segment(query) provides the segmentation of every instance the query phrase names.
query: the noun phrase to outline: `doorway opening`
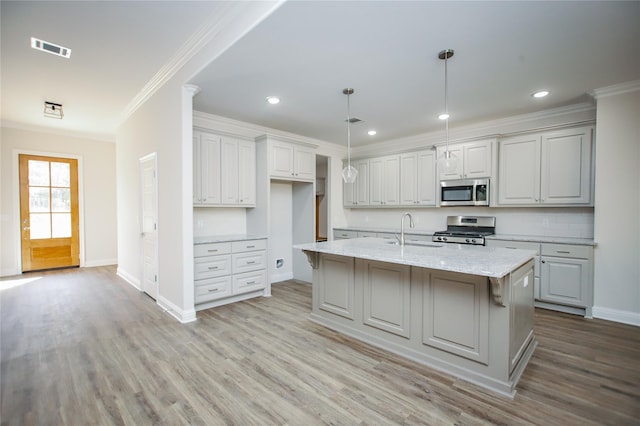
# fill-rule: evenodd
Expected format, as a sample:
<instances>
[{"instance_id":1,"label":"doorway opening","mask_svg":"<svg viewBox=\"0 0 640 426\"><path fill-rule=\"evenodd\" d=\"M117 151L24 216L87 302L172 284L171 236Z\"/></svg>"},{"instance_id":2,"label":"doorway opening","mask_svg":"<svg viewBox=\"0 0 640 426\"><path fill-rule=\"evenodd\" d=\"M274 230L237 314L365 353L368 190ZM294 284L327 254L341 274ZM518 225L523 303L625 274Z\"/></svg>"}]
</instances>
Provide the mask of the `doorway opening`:
<instances>
[{"instance_id":1,"label":"doorway opening","mask_svg":"<svg viewBox=\"0 0 640 426\"><path fill-rule=\"evenodd\" d=\"M315 213L315 241L326 241L328 233L327 229L328 225L328 201L329 199L327 190L328 188L328 157L320 155L316 155L316 174L315 197L316 212Z\"/></svg>"},{"instance_id":2,"label":"doorway opening","mask_svg":"<svg viewBox=\"0 0 640 426\"><path fill-rule=\"evenodd\" d=\"M78 175L78 159L19 154L20 221L22 272L69 267L76 267L80 266Z\"/></svg>"}]
</instances>

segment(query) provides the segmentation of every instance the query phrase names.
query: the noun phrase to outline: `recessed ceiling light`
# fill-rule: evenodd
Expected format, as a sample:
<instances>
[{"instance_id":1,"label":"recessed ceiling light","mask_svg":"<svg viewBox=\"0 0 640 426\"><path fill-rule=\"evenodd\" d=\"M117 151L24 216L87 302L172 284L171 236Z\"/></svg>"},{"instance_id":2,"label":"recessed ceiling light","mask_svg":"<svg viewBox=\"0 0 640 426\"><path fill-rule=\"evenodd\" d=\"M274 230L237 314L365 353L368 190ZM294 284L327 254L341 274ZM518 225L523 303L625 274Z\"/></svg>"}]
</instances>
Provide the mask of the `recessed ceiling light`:
<instances>
[{"instance_id":1,"label":"recessed ceiling light","mask_svg":"<svg viewBox=\"0 0 640 426\"><path fill-rule=\"evenodd\" d=\"M535 98L541 98L545 97L550 94L549 93L548 91L539 91L534 93L531 95Z\"/></svg>"},{"instance_id":2,"label":"recessed ceiling light","mask_svg":"<svg viewBox=\"0 0 640 426\"><path fill-rule=\"evenodd\" d=\"M369 130L367 133L368 135L373 136L377 134L378 133L374 130Z\"/></svg>"},{"instance_id":3,"label":"recessed ceiling light","mask_svg":"<svg viewBox=\"0 0 640 426\"><path fill-rule=\"evenodd\" d=\"M279 103L280 102L280 98L276 96L267 96L265 100L270 104L274 105Z\"/></svg>"},{"instance_id":4,"label":"recessed ceiling light","mask_svg":"<svg viewBox=\"0 0 640 426\"><path fill-rule=\"evenodd\" d=\"M450 116L448 113L443 113L438 116L438 118L441 120L445 120L451 117Z\"/></svg>"},{"instance_id":5,"label":"recessed ceiling light","mask_svg":"<svg viewBox=\"0 0 640 426\"><path fill-rule=\"evenodd\" d=\"M64 47L32 37L31 38L31 47L37 50L39 50L69 59L71 53L71 49Z\"/></svg>"}]
</instances>

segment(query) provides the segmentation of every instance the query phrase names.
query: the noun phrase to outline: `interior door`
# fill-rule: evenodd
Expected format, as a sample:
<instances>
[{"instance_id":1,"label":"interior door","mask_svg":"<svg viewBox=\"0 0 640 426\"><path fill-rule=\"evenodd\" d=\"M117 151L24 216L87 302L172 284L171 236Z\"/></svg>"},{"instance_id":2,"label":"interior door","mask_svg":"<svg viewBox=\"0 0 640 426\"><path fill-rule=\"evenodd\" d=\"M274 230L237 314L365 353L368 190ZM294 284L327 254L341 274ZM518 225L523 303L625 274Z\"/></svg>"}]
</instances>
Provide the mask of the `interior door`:
<instances>
[{"instance_id":1,"label":"interior door","mask_svg":"<svg viewBox=\"0 0 640 426\"><path fill-rule=\"evenodd\" d=\"M154 299L157 299L158 289L157 250L157 200L156 167L156 154L153 153L139 159L139 165L141 188L141 205L142 227L141 231L142 241L142 261L143 265L142 290Z\"/></svg>"},{"instance_id":2,"label":"interior door","mask_svg":"<svg viewBox=\"0 0 640 426\"><path fill-rule=\"evenodd\" d=\"M19 154L21 250L22 254L22 272L46 269L79 266L79 237L78 168L76 159Z\"/></svg>"}]
</instances>

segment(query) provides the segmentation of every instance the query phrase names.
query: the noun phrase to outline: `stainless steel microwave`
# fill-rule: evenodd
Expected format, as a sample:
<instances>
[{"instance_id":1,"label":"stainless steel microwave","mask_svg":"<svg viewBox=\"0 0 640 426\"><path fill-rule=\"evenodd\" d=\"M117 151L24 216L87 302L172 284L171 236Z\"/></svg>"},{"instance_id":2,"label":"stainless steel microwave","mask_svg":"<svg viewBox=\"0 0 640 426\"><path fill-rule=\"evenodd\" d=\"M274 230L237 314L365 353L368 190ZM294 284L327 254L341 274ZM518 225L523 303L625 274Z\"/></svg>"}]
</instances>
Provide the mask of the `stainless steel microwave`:
<instances>
[{"instance_id":1,"label":"stainless steel microwave","mask_svg":"<svg viewBox=\"0 0 640 426\"><path fill-rule=\"evenodd\" d=\"M484 179L465 179L440 181L440 206L489 206L489 178Z\"/></svg>"}]
</instances>

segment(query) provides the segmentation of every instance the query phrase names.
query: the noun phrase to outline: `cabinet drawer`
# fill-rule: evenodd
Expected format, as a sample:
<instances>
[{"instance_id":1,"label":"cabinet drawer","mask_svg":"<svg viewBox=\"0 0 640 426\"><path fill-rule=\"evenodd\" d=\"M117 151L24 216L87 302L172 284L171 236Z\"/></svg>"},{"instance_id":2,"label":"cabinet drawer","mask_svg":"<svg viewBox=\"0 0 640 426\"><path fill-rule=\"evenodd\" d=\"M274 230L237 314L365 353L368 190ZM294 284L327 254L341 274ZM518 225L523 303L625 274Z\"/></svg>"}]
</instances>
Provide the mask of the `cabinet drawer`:
<instances>
[{"instance_id":1,"label":"cabinet drawer","mask_svg":"<svg viewBox=\"0 0 640 426\"><path fill-rule=\"evenodd\" d=\"M217 277L231 274L231 255L223 255L219 256L212 256L196 258L195 261L195 265L194 278L197 280Z\"/></svg>"},{"instance_id":2,"label":"cabinet drawer","mask_svg":"<svg viewBox=\"0 0 640 426\"><path fill-rule=\"evenodd\" d=\"M232 291L234 295L253 291L258 290L265 288L266 284L266 270L251 272L242 274L234 275L233 278Z\"/></svg>"},{"instance_id":3,"label":"cabinet drawer","mask_svg":"<svg viewBox=\"0 0 640 426\"><path fill-rule=\"evenodd\" d=\"M210 256L215 255L227 254L231 253L231 242L226 242L224 243L218 243L196 244L194 247L194 257Z\"/></svg>"},{"instance_id":4,"label":"cabinet drawer","mask_svg":"<svg viewBox=\"0 0 640 426\"><path fill-rule=\"evenodd\" d=\"M356 231L340 230L334 230L334 239L348 239L357 238L358 236Z\"/></svg>"},{"instance_id":5,"label":"cabinet drawer","mask_svg":"<svg viewBox=\"0 0 640 426\"><path fill-rule=\"evenodd\" d=\"M196 281L195 290L195 304L202 303L226 297L231 296L232 285L231 284L231 276L227 276L216 278Z\"/></svg>"},{"instance_id":6,"label":"cabinet drawer","mask_svg":"<svg viewBox=\"0 0 640 426\"><path fill-rule=\"evenodd\" d=\"M266 251L259 251L255 252L250 252L234 254L232 256L233 272L234 274L239 273L258 270L266 268Z\"/></svg>"},{"instance_id":7,"label":"cabinet drawer","mask_svg":"<svg viewBox=\"0 0 640 426\"><path fill-rule=\"evenodd\" d=\"M357 233L357 237L360 238L373 238L377 237L377 233L375 232L366 232L360 231L358 232Z\"/></svg>"},{"instance_id":8,"label":"cabinet drawer","mask_svg":"<svg viewBox=\"0 0 640 426\"><path fill-rule=\"evenodd\" d=\"M541 254L545 256L567 257L574 258L578 258L589 259L590 257L591 246L576 245L562 244L558 244L542 243Z\"/></svg>"},{"instance_id":9,"label":"cabinet drawer","mask_svg":"<svg viewBox=\"0 0 640 426\"><path fill-rule=\"evenodd\" d=\"M261 239L257 240L236 241L232 243L232 252L235 253L255 251L262 250L266 250L267 243L265 239Z\"/></svg>"},{"instance_id":10,"label":"cabinet drawer","mask_svg":"<svg viewBox=\"0 0 640 426\"><path fill-rule=\"evenodd\" d=\"M518 241L514 241L498 240L486 239L486 245L492 247L499 247L511 249L517 249L534 250L538 254L540 254L540 243L532 242Z\"/></svg>"}]
</instances>

